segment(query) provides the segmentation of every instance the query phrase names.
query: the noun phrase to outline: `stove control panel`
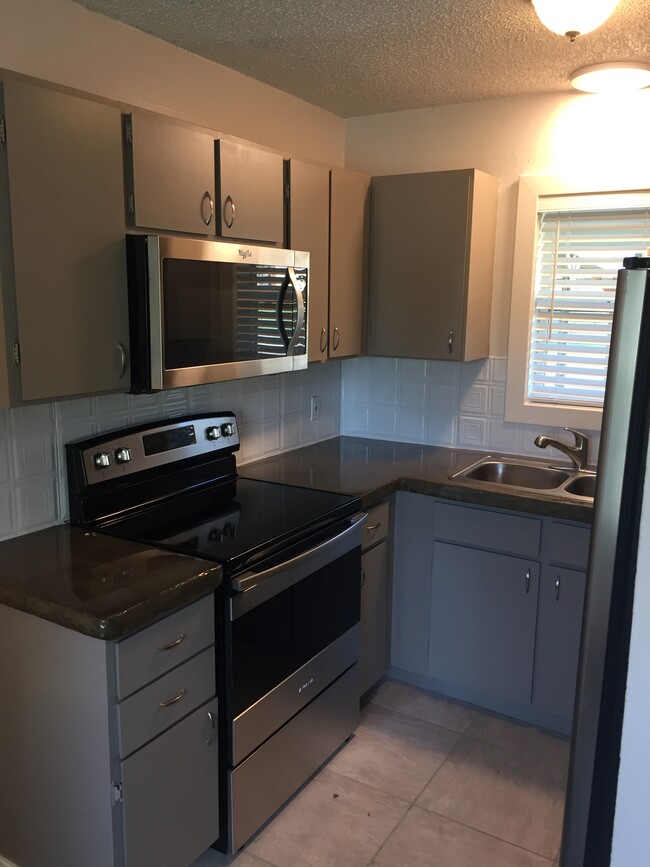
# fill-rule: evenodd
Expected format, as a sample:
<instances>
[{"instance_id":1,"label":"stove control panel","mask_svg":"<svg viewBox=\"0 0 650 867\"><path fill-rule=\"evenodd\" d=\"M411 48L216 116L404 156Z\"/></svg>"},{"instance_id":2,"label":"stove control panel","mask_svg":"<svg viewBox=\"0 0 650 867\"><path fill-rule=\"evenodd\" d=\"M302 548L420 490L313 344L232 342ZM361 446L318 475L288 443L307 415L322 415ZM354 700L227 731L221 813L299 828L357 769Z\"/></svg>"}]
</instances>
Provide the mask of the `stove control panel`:
<instances>
[{"instance_id":1,"label":"stove control panel","mask_svg":"<svg viewBox=\"0 0 650 867\"><path fill-rule=\"evenodd\" d=\"M193 458L222 452L226 454L236 451L240 447L237 421L233 413L219 413L202 415L149 424L111 433L104 438L96 438L68 447L81 452L86 482L90 485Z\"/></svg>"}]
</instances>

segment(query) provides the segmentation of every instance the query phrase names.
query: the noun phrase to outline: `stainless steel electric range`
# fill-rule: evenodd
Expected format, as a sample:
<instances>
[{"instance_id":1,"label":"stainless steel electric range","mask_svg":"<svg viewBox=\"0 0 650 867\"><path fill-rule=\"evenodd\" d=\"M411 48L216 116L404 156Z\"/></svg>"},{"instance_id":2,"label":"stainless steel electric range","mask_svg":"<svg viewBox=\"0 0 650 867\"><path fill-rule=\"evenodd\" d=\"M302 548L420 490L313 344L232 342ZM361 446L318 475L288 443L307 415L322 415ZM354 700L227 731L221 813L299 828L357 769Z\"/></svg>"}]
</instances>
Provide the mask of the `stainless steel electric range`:
<instances>
[{"instance_id":1,"label":"stainless steel electric range","mask_svg":"<svg viewBox=\"0 0 650 867\"><path fill-rule=\"evenodd\" d=\"M66 446L71 522L77 525L222 563L225 578L215 596L217 687L220 703L220 837L215 846L223 851L235 852L352 733L358 722L357 660L359 648L361 515L359 498L237 477L235 455L240 443L235 414L222 412L158 422L117 431Z\"/></svg>"}]
</instances>

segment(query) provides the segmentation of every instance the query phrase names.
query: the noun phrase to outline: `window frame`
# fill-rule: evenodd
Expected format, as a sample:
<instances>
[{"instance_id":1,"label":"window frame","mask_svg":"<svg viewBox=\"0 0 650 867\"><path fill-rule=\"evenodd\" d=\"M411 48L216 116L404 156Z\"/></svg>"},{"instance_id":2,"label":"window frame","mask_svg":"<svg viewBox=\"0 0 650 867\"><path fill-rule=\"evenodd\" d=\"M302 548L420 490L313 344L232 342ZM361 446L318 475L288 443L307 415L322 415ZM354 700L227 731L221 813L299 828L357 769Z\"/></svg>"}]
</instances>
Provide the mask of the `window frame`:
<instances>
[{"instance_id":1,"label":"window frame","mask_svg":"<svg viewBox=\"0 0 650 867\"><path fill-rule=\"evenodd\" d=\"M608 197L617 194L641 193L647 195L650 191L637 187L605 188L600 184L577 189L562 179L554 176L520 176L518 187L511 293L505 409L504 421L550 426L560 426L591 430L601 430L602 407L584 406L529 400L527 396L529 351L533 316L538 224L538 203L540 198L554 196L575 196L601 194Z\"/></svg>"}]
</instances>

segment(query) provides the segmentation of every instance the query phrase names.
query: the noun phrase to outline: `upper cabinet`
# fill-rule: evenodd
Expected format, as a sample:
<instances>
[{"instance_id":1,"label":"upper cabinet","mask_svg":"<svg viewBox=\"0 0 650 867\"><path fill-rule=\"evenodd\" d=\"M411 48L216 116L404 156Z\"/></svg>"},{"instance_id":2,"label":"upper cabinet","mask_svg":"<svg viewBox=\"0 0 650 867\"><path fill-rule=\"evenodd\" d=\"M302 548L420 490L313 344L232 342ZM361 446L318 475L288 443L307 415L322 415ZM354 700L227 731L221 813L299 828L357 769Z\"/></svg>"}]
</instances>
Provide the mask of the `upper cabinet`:
<instances>
[{"instance_id":1,"label":"upper cabinet","mask_svg":"<svg viewBox=\"0 0 650 867\"><path fill-rule=\"evenodd\" d=\"M498 190L498 179L474 169L389 176L373 178L369 329L369 351L373 355L466 361L489 355L489 336Z\"/></svg>"},{"instance_id":2,"label":"upper cabinet","mask_svg":"<svg viewBox=\"0 0 650 867\"><path fill-rule=\"evenodd\" d=\"M121 125L120 110L86 99L7 78L2 85L0 152L0 208L6 217L0 221L0 312L3 318L0 342L4 342L0 383L0 402L8 405L24 401L128 388L128 337Z\"/></svg>"},{"instance_id":3,"label":"upper cabinet","mask_svg":"<svg viewBox=\"0 0 650 867\"><path fill-rule=\"evenodd\" d=\"M214 136L200 132L154 116L134 113L124 117L125 162L127 220L132 226L170 231L212 235L216 234Z\"/></svg>"},{"instance_id":4,"label":"upper cabinet","mask_svg":"<svg viewBox=\"0 0 650 867\"><path fill-rule=\"evenodd\" d=\"M342 357L361 354L364 350L365 336L364 294L368 229L370 177L344 169L332 168L330 178L330 263L329 286L329 357Z\"/></svg>"},{"instance_id":5,"label":"upper cabinet","mask_svg":"<svg viewBox=\"0 0 650 867\"><path fill-rule=\"evenodd\" d=\"M216 151L219 193L218 226L217 231L220 236L226 238L255 240L282 245L284 241L284 163L282 155L254 147L221 139L216 143Z\"/></svg>"},{"instance_id":6,"label":"upper cabinet","mask_svg":"<svg viewBox=\"0 0 650 867\"><path fill-rule=\"evenodd\" d=\"M308 251L310 255L308 298L308 361L323 361L328 359L329 302L328 297L329 267L329 167L291 159L287 164L287 180L289 188L288 230L287 245L292 249Z\"/></svg>"}]
</instances>

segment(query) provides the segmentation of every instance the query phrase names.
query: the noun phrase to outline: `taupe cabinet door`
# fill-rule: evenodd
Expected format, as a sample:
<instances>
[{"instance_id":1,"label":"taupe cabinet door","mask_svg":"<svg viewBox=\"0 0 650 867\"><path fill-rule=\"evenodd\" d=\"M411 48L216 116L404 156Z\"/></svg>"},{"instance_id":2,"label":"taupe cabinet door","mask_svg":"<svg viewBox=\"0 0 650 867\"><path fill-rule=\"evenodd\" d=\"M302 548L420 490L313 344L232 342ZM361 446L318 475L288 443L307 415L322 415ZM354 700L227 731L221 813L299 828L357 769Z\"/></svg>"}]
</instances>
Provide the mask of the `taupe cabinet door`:
<instances>
[{"instance_id":1,"label":"taupe cabinet door","mask_svg":"<svg viewBox=\"0 0 650 867\"><path fill-rule=\"evenodd\" d=\"M247 145L222 140L217 143L217 166L220 190L219 201L219 234L224 237L270 242L282 245L284 241L284 164L282 156Z\"/></svg>"},{"instance_id":2,"label":"taupe cabinet door","mask_svg":"<svg viewBox=\"0 0 650 867\"><path fill-rule=\"evenodd\" d=\"M331 172L330 211L330 232L329 357L342 357L361 354L364 347L365 319L364 314L365 253L367 246L368 212L370 177L343 169L333 168Z\"/></svg>"},{"instance_id":3,"label":"taupe cabinet door","mask_svg":"<svg viewBox=\"0 0 650 867\"><path fill-rule=\"evenodd\" d=\"M288 164L290 198L287 245L292 249L310 252L310 263L308 297L308 361L323 361L328 359L328 317L329 307L328 290L329 268L329 168L292 159Z\"/></svg>"},{"instance_id":4,"label":"taupe cabinet door","mask_svg":"<svg viewBox=\"0 0 650 867\"><path fill-rule=\"evenodd\" d=\"M134 113L124 117L127 210L132 225L145 228L200 234L214 235L216 231L214 141L213 135L202 133L156 117Z\"/></svg>"},{"instance_id":5,"label":"taupe cabinet door","mask_svg":"<svg viewBox=\"0 0 650 867\"><path fill-rule=\"evenodd\" d=\"M128 336L121 130L120 111L89 100L8 79L3 84L7 140L3 148L7 166L13 252L22 395L25 401L128 388Z\"/></svg>"},{"instance_id":6,"label":"taupe cabinet door","mask_svg":"<svg viewBox=\"0 0 650 867\"><path fill-rule=\"evenodd\" d=\"M369 329L370 353L374 355L451 360L467 360L488 355L498 184L497 179L473 169L373 177Z\"/></svg>"},{"instance_id":7,"label":"taupe cabinet door","mask_svg":"<svg viewBox=\"0 0 650 867\"><path fill-rule=\"evenodd\" d=\"M389 628L388 617L388 543L385 541L362 555L361 598L361 642L359 664L360 695L364 694L385 675L387 661Z\"/></svg>"}]
</instances>

